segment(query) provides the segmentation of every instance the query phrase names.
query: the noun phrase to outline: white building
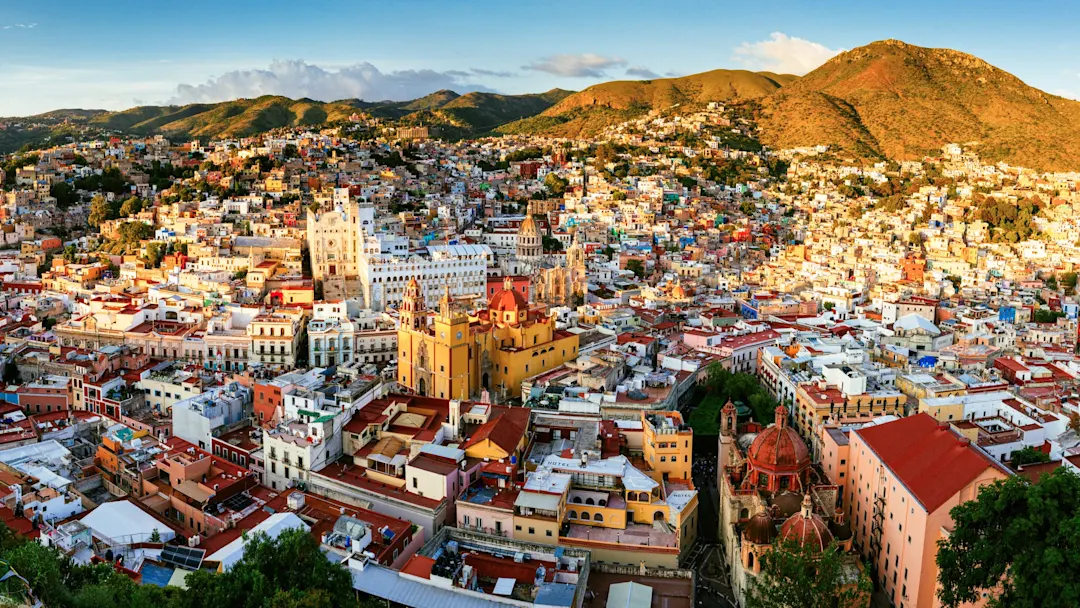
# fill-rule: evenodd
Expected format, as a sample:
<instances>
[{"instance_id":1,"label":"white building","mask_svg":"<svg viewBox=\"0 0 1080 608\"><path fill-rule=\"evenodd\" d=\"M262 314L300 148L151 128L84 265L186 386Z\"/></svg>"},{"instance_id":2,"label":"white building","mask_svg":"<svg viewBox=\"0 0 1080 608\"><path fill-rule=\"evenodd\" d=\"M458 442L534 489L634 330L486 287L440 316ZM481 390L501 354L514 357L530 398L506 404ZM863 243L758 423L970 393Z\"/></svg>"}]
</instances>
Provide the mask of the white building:
<instances>
[{"instance_id":1,"label":"white building","mask_svg":"<svg viewBox=\"0 0 1080 608\"><path fill-rule=\"evenodd\" d=\"M335 210L316 214L309 209L307 214L306 229L311 260L313 278L320 281L329 276L338 276L352 278L358 276L358 266L365 235L374 235L374 207L370 204L348 201L348 188L336 188L334 192Z\"/></svg>"},{"instance_id":2,"label":"white building","mask_svg":"<svg viewBox=\"0 0 1080 608\"><path fill-rule=\"evenodd\" d=\"M311 470L319 470L338 459L343 453L342 429L356 410L384 394L389 386L378 382L366 382L361 380L346 387L325 385L307 383L308 387L296 387L283 394L284 420L274 428L263 432L263 448L265 459L264 483L276 490L286 489L298 481L307 481ZM318 374L325 370L317 368L313 372Z\"/></svg>"},{"instance_id":3,"label":"white building","mask_svg":"<svg viewBox=\"0 0 1080 608\"><path fill-rule=\"evenodd\" d=\"M395 256L366 254L360 260L360 280L364 301L371 310L380 311L399 306L403 300L405 289L411 279L416 278L420 283L429 308L435 308L447 284L453 297L482 296L486 288L487 270L493 261L492 250L486 245L433 245L427 247L424 255Z\"/></svg>"},{"instance_id":4,"label":"white building","mask_svg":"<svg viewBox=\"0 0 1080 608\"><path fill-rule=\"evenodd\" d=\"M225 432L247 418L253 394L251 389L235 382L227 385L175 403L172 408L173 434L209 452L212 448L212 438Z\"/></svg>"},{"instance_id":5,"label":"white building","mask_svg":"<svg viewBox=\"0 0 1080 608\"><path fill-rule=\"evenodd\" d=\"M368 309L362 309L358 300L352 299L342 301L314 303L313 316L307 327L308 334L309 360L316 367L354 364L383 363L392 360L396 351L397 337L396 323L386 313L376 313Z\"/></svg>"}]
</instances>

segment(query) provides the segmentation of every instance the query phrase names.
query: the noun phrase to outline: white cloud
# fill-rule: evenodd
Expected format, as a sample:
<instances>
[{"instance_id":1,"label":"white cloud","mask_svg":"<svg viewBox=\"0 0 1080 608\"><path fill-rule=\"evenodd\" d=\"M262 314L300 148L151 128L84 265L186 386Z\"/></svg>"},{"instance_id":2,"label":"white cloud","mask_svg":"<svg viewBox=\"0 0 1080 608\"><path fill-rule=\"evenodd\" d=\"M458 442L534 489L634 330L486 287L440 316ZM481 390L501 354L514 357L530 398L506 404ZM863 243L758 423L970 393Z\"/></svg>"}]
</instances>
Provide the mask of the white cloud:
<instances>
[{"instance_id":1,"label":"white cloud","mask_svg":"<svg viewBox=\"0 0 1080 608\"><path fill-rule=\"evenodd\" d=\"M788 36L780 32L773 32L766 41L745 42L734 49L735 58L749 69L802 75L816 68L829 59L840 53L845 49L830 49L821 44L800 38Z\"/></svg>"},{"instance_id":2,"label":"white cloud","mask_svg":"<svg viewBox=\"0 0 1080 608\"><path fill-rule=\"evenodd\" d=\"M17 23L15 24L9 24L1 26L0 25L0 29L6 30L15 29L33 29L38 25L35 23L24 24L22 23Z\"/></svg>"},{"instance_id":3,"label":"white cloud","mask_svg":"<svg viewBox=\"0 0 1080 608\"><path fill-rule=\"evenodd\" d=\"M643 66L632 66L626 70L626 76L633 76L644 79L654 79L659 78L662 76Z\"/></svg>"},{"instance_id":4,"label":"white cloud","mask_svg":"<svg viewBox=\"0 0 1080 608\"><path fill-rule=\"evenodd\" d=\"M624 66L628 63L623 59L616 57L607 57L590 53L583 54L558 54L544 57L522 66L523 70L546 72L553 75L571 77L602 78L606 76L606 70Z\"/></svg>"},{"instance_id":5,"label":"white cloud","mask_svg":"<svg viewBox=\"0 0 1080 608\"><path fill-rule=\"evenodd\" d=\"M273 61L266 69L233 70L197 85L180 84L169 103L177 104L215 102L266 95L281 95L293 98L309 98L322 101L357 98L369 101L414 99L441 89L453 89L458 92L491 90L486 87L464 81L462 71L440 72L426 69L383 72L370 63L364 62L334 70L330 70L299 60Z\"/></svg>"}]
</instances>

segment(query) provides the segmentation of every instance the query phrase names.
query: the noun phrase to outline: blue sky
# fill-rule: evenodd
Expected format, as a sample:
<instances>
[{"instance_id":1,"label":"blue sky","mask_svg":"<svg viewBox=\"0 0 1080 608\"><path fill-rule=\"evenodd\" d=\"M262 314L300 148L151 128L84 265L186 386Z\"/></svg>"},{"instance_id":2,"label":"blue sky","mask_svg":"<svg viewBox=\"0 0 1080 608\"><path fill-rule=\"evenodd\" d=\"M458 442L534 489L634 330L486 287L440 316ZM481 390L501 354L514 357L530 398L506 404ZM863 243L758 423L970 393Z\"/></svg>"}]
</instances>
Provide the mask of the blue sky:
<instances>
[{"instance_id":1,"label":"blue sky","mask_svg":"<svg viewBox=\"0 0 1080 608\"><path fill-rule=\"evenodd\" d=\"M524 93L559 87L578 90L605 80L688 74L718 68L764 69L805 73L838 51L886 38L897 38L916 45L946 47L972 53L1048 92L1080 98L1080 2L962 2L911 0L903 2L745 2L674 0L651 2L595 0L524 2L516 0L410 0L294 2L233 0L172 2L86 1L20 2L0 2L0 116L14 116L70 107L120 109L136 105L219 100L270 93L330 100L356 96L371 100L413 98L441 88Z\"/></svg>"}]
</instances>

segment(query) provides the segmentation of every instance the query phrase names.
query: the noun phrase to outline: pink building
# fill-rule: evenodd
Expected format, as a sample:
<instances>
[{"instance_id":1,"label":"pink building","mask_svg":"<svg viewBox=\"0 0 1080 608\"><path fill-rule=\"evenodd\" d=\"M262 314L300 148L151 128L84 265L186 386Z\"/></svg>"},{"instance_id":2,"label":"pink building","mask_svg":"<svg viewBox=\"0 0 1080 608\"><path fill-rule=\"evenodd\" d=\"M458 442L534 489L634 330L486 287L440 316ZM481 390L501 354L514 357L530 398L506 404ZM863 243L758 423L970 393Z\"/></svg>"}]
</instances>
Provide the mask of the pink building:
<instances>
[{"instance_id":1,"label":"pink building","mask_svg":"<svg viewBox=\"0 0 1080 608\"><path fill-rule=\"evenodd\" d=\"M935 564L937 541L947 536L953 524L950 514L951 508L975 498L980 488L1008 475L1008 470L970 445L969 441L955 433L947 423L940 423L928 414L924 413L882 424L862 427L846 434L834 431L823 433L822 467L833 482L842 487L845 513L853 529L855 542L871 566L871 573L895 606L914 608L941 606L936 597L938 569Z\"/></svg>"}]
</instances>

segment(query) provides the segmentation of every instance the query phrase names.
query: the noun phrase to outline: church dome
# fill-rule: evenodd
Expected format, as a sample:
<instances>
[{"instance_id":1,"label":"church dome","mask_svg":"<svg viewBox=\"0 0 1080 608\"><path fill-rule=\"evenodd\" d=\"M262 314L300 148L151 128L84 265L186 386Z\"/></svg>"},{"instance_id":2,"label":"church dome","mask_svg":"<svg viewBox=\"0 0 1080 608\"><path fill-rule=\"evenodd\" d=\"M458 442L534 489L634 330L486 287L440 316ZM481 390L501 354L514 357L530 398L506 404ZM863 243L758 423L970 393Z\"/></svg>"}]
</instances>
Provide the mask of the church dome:
<instances>
[{"instance_id":1,"label":"church dome","mask_svg":"<svg viewBox=\"0 0 1080 608\"><path fill-rule=\"evenodd\" d=\"M776 410L776 423L759 433L751 444L746 454L754 469L775 472L798 472L810 466L811 462L807 447L795 430L787 426L787 409L781 405Z\"/></svg>"},{"instance_id":2,"label":"church dome","mask_svg":"<svg viewBox=\"0 0 1080 608\"><path fill-rule=\"evenodd\" d=\"M801 512L792 516L782 524L779 536L785 541L794 539L800 546L809 546L816 551L822 551L829 546L833 539L827 523L818 515L812 512L810 495L808 493L804 498Z\"/></svg>"},{"instance_id":3,"label":"church dome","mask_svg":"<svg viewBox=\"0 0 1080 608\"><path fill-rule=\"evenodd\" d=\"M522 293L514 289L511 279L508 276L505 280L503 289L492 295L488 303L489 310L493 313L513 313L515 320L522 313L527 311L528 307L527 301Z\"/></svg>"},{"instance_id":4,"label":"church dome","mask_svg":"<svg viewBox=\"0 0 1080 608\"><path fill-rule=\"evenodd\" d=\"M766 510L762 510L749 519L743 532L743 537L746 542L762 545L771 545L776 535L776 529L772 519Z\"/></svg>"},{"instance_id":5,"label":"church dome","mask_svg":"<svg viewBox=\"0 0 1080 608\"><path fill-rule=\"evenodd\" d=\"M530 213L526 215L526 217L521 224L518 232L519 236L530 236L539 238L541 236L539 227L537 223Z\"/></svg>"}]
</instances>

